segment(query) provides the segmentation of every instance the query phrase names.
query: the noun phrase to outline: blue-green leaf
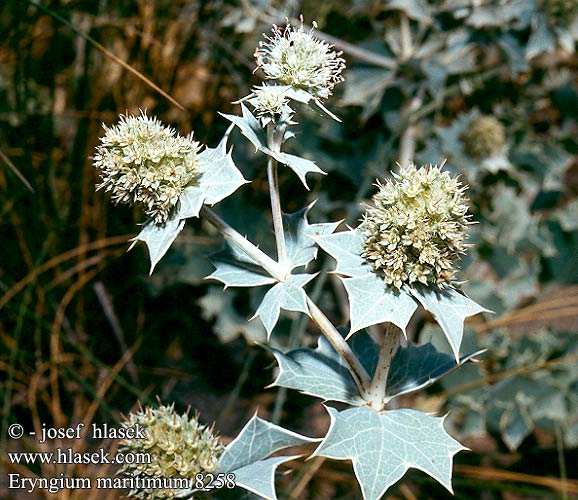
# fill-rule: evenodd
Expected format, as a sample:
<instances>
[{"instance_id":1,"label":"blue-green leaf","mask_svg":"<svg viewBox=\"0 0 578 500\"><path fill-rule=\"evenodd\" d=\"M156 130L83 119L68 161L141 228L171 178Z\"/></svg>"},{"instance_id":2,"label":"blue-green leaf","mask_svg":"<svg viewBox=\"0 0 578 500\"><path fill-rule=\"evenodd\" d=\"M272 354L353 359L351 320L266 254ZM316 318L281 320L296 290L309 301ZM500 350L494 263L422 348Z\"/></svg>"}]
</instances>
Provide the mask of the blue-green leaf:
<instances>
[{"instance_id":1,"label":"blue-green leaf","mask_svg":"<svg viewBox=\"0 0 578 500\"><path fill-rule=\"evenodd\" d=\"M349 230L328 235L318 236L314 238L321 248L335 259L337 264L335 272L342 275L351 277L362 276L368 273L372 269L361 256L363 241L363 237L357 230Z\"/></svg>"},{"instance_id":2,"label":"blue-green leaf","mask_svg":"<svg viewBox=\"0 0 578 500\"><path fill-rule=\"evenodd\" d=\"M165 254L184 227L185 221L175 217L166 221L165 225L158 225L151 221L146 224L138 235L132 239L132 243L129 249L133 247L137 241L143 241L147 246L149 251L149 255L151 263L150 273L151 275L156 265Z\"/></svg>"},{"instance_id":3,"label":"blue-green leaf","mask_svg":"<svg viewBox=\"0 0 578 500\"><path fill-rule=\"evenodd\" d=\"M227 153L227 145L228 131L223 138L217 147L213 149L207 148L198 155L200 167L201 175L199 182L199 187L204 193L204 202L210 205L213 205L227 197L235 191L242 185L248 182L243 176L233 161L230 150Z\"/></svg>"},{"instance_id":4,"label":"blue-green leaf","mask_svg":"<svg viewBox=\"0 0 578 500\"><path fill-rule=\"evenodd\" d=\"M422 305L427 310L432 313L439 325L440 325L457 360L459 359L459 351L463 335L464 322L467 317L475 315L482 312L490 312L469 298L452 288L447 289L442 291L429 288L415 286L410 288L411 293Z\"/></svg>"},{"instance_id":5,"label":"blue-green leaf","mask_svg":"<svg viewBox=\"0 0 578 500\"><path fill-rule=\"evenodd\" d=\"M397 291L387 286L383 280L374 273L368 271L365 275L342 279L349 297L351 327L349 335L369 326L385 322L391 322L400 328L404 333L408 323L417 308L417 304L409 294L403 290Z\"/></svg>"},{"instance_id":6,"label":"blue-green leaf","mask_svg":"<svg viewBox=\"0 0 578 500\"><path fill-rule=\"evenodd\" d=\"M360 394L356 384L348 369L346 364L324 337L320 337L316 349L302 348L286 353L271 348L279 365L279 373L273 385L290 388L327 401L339 401L355 406L362 406L367 404ZM393 359L387 382L387 400L423 389L435 383L444 376L484 352L483 350L463 356L458 363L452 356L437 350L432 343L421 346L410 345L398 349ZM380 347L363 331L349 339L348 343L369 374L374 374Z\"/></svg>"},{"instance_id":7,"label":"blue-green leaf","mask_svg":"<svg viewBox=\"0 0 578 500\"><path fill-rule=\"evenodd\" d=\"M555 39L553 34L550 30L546 16L542 13L538 13L533 23L533 29L527 44L526 47L526 58L529 60L538 55L545 52L552 52L555 48Z\"/></svg>"},{"instance_id":8,"label":"blue-green leaf","mask_svg":"<svg viewBox=\"0 0 578 500\"><path fill-rule=\"evenodd\" d=\"M183 228L185 223L184 219L198 216L203 204L207 203L213 205L230 195L243 184L247 182L233 162L230 153L226 152L229 129L216 149L207 148L198 155L201 176L197 185L189 186L185 188L179 197L176 210L169 220L162 226L150 221L145 225L140 233L132 241L144 241L149 250L151 265L151 275L156 265L165 254Z\"/></svg>"},{"instance_id":9,"label":"blue-green leaf","mask_svg":"<svg viewBox=\"0 0 578 500\"><path fill-rule=\"evenodd\" d=\"M275 473L278 466L293 459L298 458L298 456L281 456L277 457L271 457L249 464L234 471L236 486L242 488L268 500L277 500L275 488Z\"/></svg>"},{"instance_id":10,"label":"blue-green leaf","mask_svg":"<svg viewBox=\"0 0 578 500\"><path fill-rule=\"evenodd\" d=\"M298 267L307 266L317 255L317 246L314 240L315 237L331 233L335 230L339 223L333 223L309 224L307 220L307 215L313 204L313 203L299 211L291 214L283 214L283 224L284 228L287 257L290 271Z\"/></svg>"},{"instance_id":11,"label":"blue-green leaf","mask_svg":"<svg viewBox=\"0 0 578 500\"><path fill-rule=\"evenodd\" d=\"M227 248L211 256L211 260L216 269L207 279L214 279L224 284L225 288L230 286L237 287L245 287L260 286L275 283L277 280L264 272L260 266L252 259L235 246L227 242Z\"/></svg>"},{"instance_id":12,"label":"blue-green leaf","mask_svg":"<svg viewBox=\"0 0 578 500\"><path fill-rule=\"evenodd\" d=\"M198 217L201 208L205 200L206 192L199 186L190 186L185 188L179 197L178 210L174 218L178 220L195 217Z\"/></svg>"},{"instance_id":13,"label":"blue-green leaf","mask_svg":"<svg viewBox=\"0 0 578 500\"><path fill-rule=\"evenodd\" d=\"M318 441L318 439L306 437L266 421L254 415L234 440L226 446L217 471L225 473L234 471L268 457L272 454L286 448L301 445Z\"/></svg>"},{"instance_id":14,"label":"blue-green leaf","mask_svg":"<svg viewBox=\"0 0 578 500\"><path fill-rule=\"evenodd\" d=\"M235 473L235 482L237 486L269 500L276 500L274 481L275 471L279 465L297 457L294 456L278 456L269 458L270 455L284 449L318 441L318 439L310 438L298 434L266 421L254 415L232 442L227 445L219 464L216 474Z\"/></svg>"},{"instance_id":15,"label":"blue-green leaf","mask_svg":"<svg viewBox=\"0 0 578 500\"><path fill-rule=\"evenodd\" d=\"M314 454L340 460L351 460L365 500L377 500L412 467L421 470L439 482L451 492L452 459L455 454L464 449L460 444L446 433L443 427L443 418L436 418L415 410L406 409L387 411L381 415L368 407L359 407L340 411L331 408L327 408L331 418L331 424L328 433Z\"/></svg>"},{"instance_id":16,"label":"blue-green leaf","mask_svg":"<svg viewBox=\"0 0 578 500\"><path fill-rule=\"evenodd\" d=\"M325 107L321 101L308 92L304 90L291 87L287 87L286 96L291 99L306 104L312 101L320 110L326 114L331 118L339 122L342 122L338 117Z\"/></svg>"},{"instance_id":17,"label":"blue-green leaf","mask_svg":"<svg viewBox=\"0 0 578 500\"><path fill-rule=\"evenodd\" d=\"M285 354L275 349L271 349L279 365L279 373L273 385L297 390L305 394L311 395L325 400L345 402L355 406L366 404L365 400L360 396L359 390L344 361L337 353L325 338L321 336L318 341L318 345L316 349L304 348L295 350ZM365 334L359 334L355 339L364 337L374 351L368 354L375 360L378 354L378 346ZM363 365L364 360L359 352L355 352Z\"/></svg>"},{"instance_id":18,"label":"blue-green leaf","mask_svg":"<svg viewBox=\"0 0 578 500\"><path fill-rule=\"evenodd\" d=\"M270 335L279 318L281 309L302 312L309 315L309 312L306 301L306 295L303 287L316 276L309 274L299 274L295 275L291 275L284 281L278 283L267 292L254 317L259 316L267 331L268 335Z\"/></svg>"},{"instance_id":19,"label":"blue-green leaf","mask_svg":"<svg viewBox=\"0 0 578 500\"><path fill-rule=\"evenodd\" d=\"M242 102L241 105L242 116L219 113L224 117L230 121L239 128L241 132L255 147L256 151L268 149L266 146L267 142L266 133L257 120L247 107Z\"/></svg>"},{"instance_id":20,"label":"blue-green leaf","mask_svg":"<svg viewBox=\"0 0 578 500\"><path fill-rule=\"evenodd\" d=\"M239 128L241 132L255 147L256 151L260 151L289 167L296 173L306 188L308 189L306 181L306 174L311 172L325 174L313 161L296 156L271 150L267 145L266 133L250 110L241 102L242 116L221 114Z\"/></svg>"},{"instance_id":21,"label":"blue-green leaf","mask_svg":"<svg viewBox=\"0 0 578 500\"><path fill-rule=\"evenodd\" d=\"M386 392L389 400L403 394L412 393L430 386L452 371L486 351L483 350L474 352L460 358L458 362L451 356L436 349L432 343L419 346L409 345L398 349L394 357L388 377Z\"/></svg>"},{"instance_id":22,"label":"blue-green leaf","mask_svg":"<svg viewBox=\"0 0 578 500\"><path fill-rule=\"evenodd\" d=\"M266 154L276 159L276 160L292 169L299 178L305 187L305 188L309 189L306 180L306 175L309 173L314 173L325 174L325 172L318 167L313 161L290 154L279 152L275 152L267 148L262 148L262 151Z\"/></svg>"}]
</instances>

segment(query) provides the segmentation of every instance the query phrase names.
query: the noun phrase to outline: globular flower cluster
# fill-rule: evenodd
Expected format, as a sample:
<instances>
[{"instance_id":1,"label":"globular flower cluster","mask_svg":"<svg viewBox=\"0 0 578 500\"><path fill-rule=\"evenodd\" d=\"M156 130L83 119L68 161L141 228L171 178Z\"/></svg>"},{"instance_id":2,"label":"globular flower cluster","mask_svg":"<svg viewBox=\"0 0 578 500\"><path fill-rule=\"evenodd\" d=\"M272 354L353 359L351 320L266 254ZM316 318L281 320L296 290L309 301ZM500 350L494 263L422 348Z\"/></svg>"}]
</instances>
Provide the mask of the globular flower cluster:
<instances>
[{"instance_id":1,"label":"globular flower cluster","mask_svg":"<svg viewBox=\"0 0 578 500\"><path fill-rule=\"evenodd\" d=\"M118 473L129 477L176 478L191 479L194 485L196 474L210 473L216 470L224 448L212 428L200 424L196 417L189 417L188 413L178 415L172 406L161 406L155 409L148 407L130 415L122 424L123 428L143 429L147 439L128 439L121 441L119 449L122 453L144 453L151 457L150 463L142 464L125 464ZM129 496L146 500L173 498L177 491L165 489L130 490Z\"/></svg>"},{"instance_id":2,"label":"globular flower cluster","mask_svg":"<svg viewBox=\"0 0 578 500\"><path fill-rule=\"evenodd\" d=\"M258 86L253 88L253 97L252 101L254 104L256 113L259 117L280 115L285 114L291 114L292 111L288 104L287 90L287 86L270 85L266 85Z\"/></svg>"},{"instance_id":3,"label":"globular flower cluster","mask_svg":"<svg viewBox=\"0 0 578 500\"><path fill-rule=\"evenodd\" d=\"M182 192L186 187L195 184L199 177L197 153L200 149L200 144L192 140L192 134L186 137L178 135L175 130L162 124L158 119L149 117L143 111L140 116L121 116L119 123L110 128L104 126L106 131L94 157L94 166L98 169L102 182L96 187L112 193L112 200L118 203L137 204L143 207L146 214L155 220L156 225L164 223L177 203Z\"/></svg>"},{"instance_id":4,"label":"globular flower cluster","mask_svg":"<svg viewBox=\"0 0 578 500\"><path fill-rule=\"evenodd\" d=\"M359 229L364 237L363 256L377 273L382 276L385 282L399 289L405 284L410 285L417 282L442 288L452 284L455 278L454 264L466 247L466 227L469 223L467 200L464 195L465 187L440 167L431 165L418 168L413 164L401 168L398 174L393 174L394 178L377 184L379 191L372 199L373 205L368 205Z\"/></svg>"},{"instance_id":5,"label":"globular flower cluster","mask_svg":"<svg viewBox=\"0 0 578 500\"><path fill-rule=\"evenodd\" d=\"M505 144L505 130L503 125L494 116L480 116L475 118L471 121L467 130L463 133L461 138L463 141L465 151L472 157L478 159L482 159L496 155L502 149Z\"/></svg>"},{"instance_id":6,"label":"globular flower cluster","mask_svg":"<svg viewBox=\"0 0 578 500\"><path fill-rule=\"evenodd\" d=\"M265 36L266 40L261 42L255 52L257 66L263 70L267 78L295 88L305 90L317 99L324 99L330 96L335 85L343 80L341 73L345 66L345 60L339 56L343 53L332 50L333 46L314 37L313 30L305 31L302 24L297 30L287 22L286 28L282 29L274 25L271 36Z\"/></svg>"}]
</instances>

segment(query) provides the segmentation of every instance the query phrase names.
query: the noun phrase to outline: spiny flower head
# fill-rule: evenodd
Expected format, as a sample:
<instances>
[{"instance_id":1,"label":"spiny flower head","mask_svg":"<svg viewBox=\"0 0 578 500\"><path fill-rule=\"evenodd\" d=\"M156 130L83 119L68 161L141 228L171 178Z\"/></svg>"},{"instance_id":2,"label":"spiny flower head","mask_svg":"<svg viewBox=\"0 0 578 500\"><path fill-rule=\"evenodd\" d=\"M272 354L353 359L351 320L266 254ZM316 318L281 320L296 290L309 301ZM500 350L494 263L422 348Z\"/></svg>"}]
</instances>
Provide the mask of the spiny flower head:
<instances>
[{"instance_id":1,"label":"spiny flower head","mask_svg":"<svg viewBox=\"0 0 578 500\"><path fill-rule=\"evenodd\" d=\"M288 21L284 30L273 25L272 36L265 36L266 40L260 42L255 54L258 68L262 69L268 79L276 80L280 83L304 90L317 99L324 99L330 96L335 85L343 80L341 73L345 66L345 60L339 56L343 53L332 50L333 46L313 36L313 31L316 26L307 32L303 29L303 19L300 27L296 30Z\"/></svg>"},{"instance_id":2,"label":"spiny flower head","mask_svg":"<svg viewBox=\"0 0 578 500\"><path fill-rule=\"evenodd\" d=\"M119 450L124 453L147 453L151 463L143 464L125 464L119 472L130 477L173 478L182 478L195 480L195 475L201 473L210 473L216 470L224 448L212 429L199 423L197 417L189 417L188 412L180 415L174 411L174 405L169 406L161 406L155 409L148 407L130 415L122 424L123 429L132 428L136 432L137 426L144 430L147 439L126 439L121 441ZM177 491L161 489L131 490L129 496L145 500L173 498Z\"/></svg>"},{"instance_id":3,"label":"spiny flower head","mask_svg":"<svg viewBox=\"0 0 578 500\"><path fill-rule=\"evenodd\" d=\"M494 116L480 116L472 119L467 130L463 133L461 137L464 143L464 150L473 158L481 159L493 156L500 152L505 144L505 130L503 125Z\"/></svg>"},{"instance_id":4,"label":"spiny flower head","mask_svg":"<svg viewBox=\"0 0 578 500\"><path fill-rule=\"evenodd\" d=\"M112 198L116 203L135 204L141 205L148 216L152 217L157 224L162 224L166 221L184 189L198 180L199 174L197 160L200 144L192 140L192 134L186 137L179 136L175 130L162 124L158 119L147 116L144 111L140 116L121 116L119 123L110 128L104 126L106 133L102 138L94 159L94 166L98 169L102 182L96 187L112 193Z\"/></svg>"},{"instance_id":5,"label":"spiny flower head","mask_svg":"<svg viewBox=\"0 0 578 500\"><path fill-rule=\"evenodd\" d=\"M287 93L288 87L286 86L270 85L264 84L265 85L253 87L253 99L250 101L254 104L257 115L260 117L288 114L292 114L292 111L288 104L288 100Z\"/></svg>"},{"instance_id":6,"label":"spiny flower head","mask_svg":"<svg viewBox=\"0 0 578 500\"><path fill-rule=\"evenodd\" d=\"M372 200L374 204L368 205L359 229L364 236L363 255L377 274L381 275L386 283L400 289L403 285L418 282L443 288L451 284L455 277L454 263L465 250L466 227L469 223L467 200L463 194L466 188L441 167L429 165L418 168L413 164L400 168L399 173L382 183L376 183L379 190Z\"/></svg>"}]
</instances>

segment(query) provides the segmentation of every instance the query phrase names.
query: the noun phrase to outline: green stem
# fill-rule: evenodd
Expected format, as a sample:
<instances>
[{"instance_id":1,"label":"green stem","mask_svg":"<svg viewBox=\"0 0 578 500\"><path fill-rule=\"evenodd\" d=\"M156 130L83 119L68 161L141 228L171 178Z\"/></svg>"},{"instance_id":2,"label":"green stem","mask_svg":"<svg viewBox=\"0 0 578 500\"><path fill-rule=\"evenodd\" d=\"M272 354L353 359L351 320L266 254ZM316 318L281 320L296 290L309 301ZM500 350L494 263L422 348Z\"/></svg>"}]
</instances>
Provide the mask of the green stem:
<instances>
[{"instance_id":1,"label":"green stem","mask_svg":"<svg viewBox=\"0 0 578 500\"><path fill-rule=\"evenodd\" d=\"M330 321L313 301L307 296L307 303L311 317L337 352L348 364L349 370L357 385L362 396L366 400L371 383L370 377L358 358L342 336Z\"/></svg>"},{"instance_id":2,"label":"green stem","mask_svg":"<svg viewBox=\"0 0 578 500\"><path fill-rule=\"evenodd\" d=\"M239 248L249 256L265 270L272 277L279 281L283 281L285 277L284 271L279 264L272 259L256 246L254 245L217 215L214 211L204 205L201 210L200 214L204 217L220 231L226 239L230 240Z\"/></svg>"},{"instance_id":3,"label":"green stem","mask_svg":"<svg viewBox=\"0 0 578 500\"><path fill-rule=\"evenodd\" d=\"M267 170L269 189L274 230L278 257L278 262L284 270L287 266L287 255L280 199L277 166L277 161L270 156L268 160ZM282 137L276 136L275 131L275 122L270 122L267 126L267 136L268 148L275 152L279 152L281 148Z\"/></svg>"},{"instance_id":4,"label":"green stem","mask_svg":"<svg viewBox=\"0 0 578 500\"><path fill-rule=\"evenodd\" d=\"M394 356L400 344L401 338L401 330L391 323L387 323L379 355L378 362L374 375L370 385L368 393L370 401L370 405L377 411L382 411L387 401L386 393L387 385L387 380Z\"/></svg>"},{"instance_id":5,"label":"green stem","mask_svg":"<svg viewBox=\"0 0 578 500\"><path fill-rule=\"evenodd\" d=\"M362 396L366 397L371 380L362 364L341 335L319 308L308 296L307 303L311 317L340 356L345 360ZM284 271L279 264L254 245L223 220L207 206L203 206L200 213L222 233L224 237L232 242L250 257L274 278L281 282L285 278Z\"/></svg>"}]
</instances>

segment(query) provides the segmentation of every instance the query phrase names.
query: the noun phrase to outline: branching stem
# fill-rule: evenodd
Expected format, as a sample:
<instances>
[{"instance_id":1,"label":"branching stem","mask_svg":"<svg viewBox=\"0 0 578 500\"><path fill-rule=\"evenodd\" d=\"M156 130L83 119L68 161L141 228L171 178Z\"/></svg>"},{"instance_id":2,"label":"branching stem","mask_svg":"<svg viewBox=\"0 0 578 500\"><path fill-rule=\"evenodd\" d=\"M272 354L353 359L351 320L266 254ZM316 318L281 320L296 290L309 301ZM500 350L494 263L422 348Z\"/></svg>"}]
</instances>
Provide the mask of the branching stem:
<instances>
[{"instance_id":1,"label":"branching stem","mask_svg":"<svg viewBox=\"0 0 578 500\"><path fill-rule=\"evenodd\" d=\"M223 234L225 238L231 241L239 248L249 256L274 278L279 281L283 281L284 277L284 271L280 265L228 224L222 219L211 209L204 205L201 210L200 214L204 217Z\"/></svg>"},{"instance_id":2,"label":"branching stem","mask_svg":"<svg viewBox=\"0 0 578 500\"><path fill-rule=\"evenodd\" d=\"M282 283L290 272L287 265L286 247L281 208L277 172L277 162L270 157L267 168L274 228L278 254L278 262L276 262L229 225L207 206L203 206L200 213L222 233L225 238L231 241L265 270L271 276ZM316 324L339 355L345 360L362 396L369 401L369 391L371 384L371 379L363 365L342 336L311 298L307 297L307 304L311 318ZM268 147L274 151L279 152L281 147L285 130L281 124L276 132L275 125L272 121L267 127L268 139Z\"/></svg>"},{"instance_id":3,"label":"branching stem","mask_svg":"<svg viewBox=\"0 0 578 500\"><path fill-rule=\"evenodd\" d=\"M361 394L365 397L371 384L371 380L362 364L341 335L319 308L308 296L307 303L311 317L337 352L347 363L351 374L359 388ZM222 233L225 238L231 241L239 248L249 256L274 278L279 281L283 281L285 271L281 266L224 221L212 210L204 205L200 213Z\"/></svg>"}]
</instances>

